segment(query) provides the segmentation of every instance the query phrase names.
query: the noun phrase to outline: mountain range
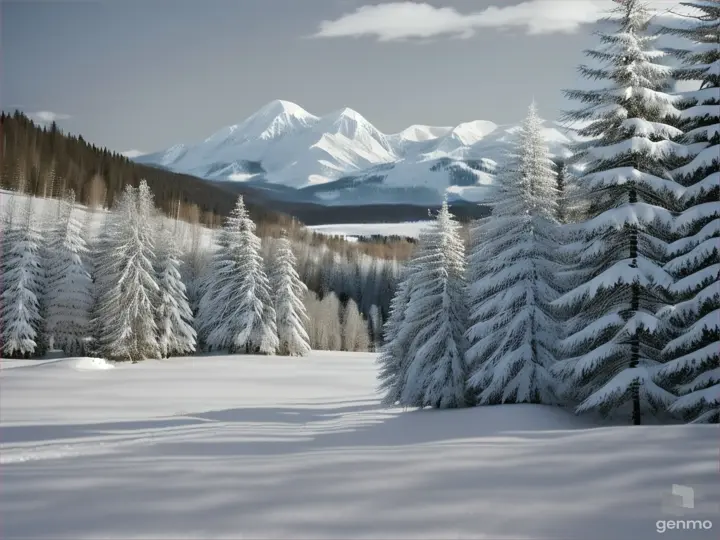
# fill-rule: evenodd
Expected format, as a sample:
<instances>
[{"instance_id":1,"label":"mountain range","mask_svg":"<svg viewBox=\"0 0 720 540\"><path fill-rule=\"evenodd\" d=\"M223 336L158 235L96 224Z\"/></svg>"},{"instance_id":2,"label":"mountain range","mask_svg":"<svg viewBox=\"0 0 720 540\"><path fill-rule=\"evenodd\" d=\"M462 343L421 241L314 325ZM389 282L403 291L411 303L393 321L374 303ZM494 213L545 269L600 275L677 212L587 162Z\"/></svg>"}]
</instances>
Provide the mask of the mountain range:
<instances>
[{"instance_id":1,"label":"mountain range","mask_svg":"<svg viewBox=\"0 0 720 540\"><path fill-rule=\"evenodd\" d=\"M275 199L335 206L386 204L436 205L445 197L452 201L482 203L488 196L497 166L519 125L499 125L489 121L477 120L450 127L414 125L396 134L383 134L358 112L347 108L321 116L315 116L292 102L275 99L245 120L221 129L201 142L175 145L165 150L135 157L135 161L214 181L239 182L264 191ZM543 127L545 138L554 156L567 155L571 138L555 125Z\"/></svg>"}]
</instances>

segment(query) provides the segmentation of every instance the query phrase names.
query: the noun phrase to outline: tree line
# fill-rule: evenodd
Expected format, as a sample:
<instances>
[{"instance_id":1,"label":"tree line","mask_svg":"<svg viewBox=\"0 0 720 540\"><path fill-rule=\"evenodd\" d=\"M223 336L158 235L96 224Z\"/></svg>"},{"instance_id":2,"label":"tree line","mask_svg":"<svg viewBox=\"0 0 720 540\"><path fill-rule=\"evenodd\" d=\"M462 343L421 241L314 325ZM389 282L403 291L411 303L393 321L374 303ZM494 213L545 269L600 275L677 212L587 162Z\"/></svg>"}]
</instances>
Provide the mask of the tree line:
<instances>
[{"instance_id":1,"label":"tree line","mask_svg":"<svg viewBox=\"0 0 720 540\"><path fill-rule=\"evenodd\" d=\"M241 195L223 227L217 231L160 215L148 184L142 180L137 188L128 184L111 211L78 206L71 189L62 200L34 198L12 193L6 201L2 223L1 348L8 357L36 357L58 349L69 355L95 354L110 359L131 361L217 350L262 354L305 355L311 348L356 351L373 350L381 339L382 313L388 309L381 301L393 289L397 262L361 255L349 259L323 245L315 246L293 240L284 232L261 241Z\"/></svg>"}]
</instances>

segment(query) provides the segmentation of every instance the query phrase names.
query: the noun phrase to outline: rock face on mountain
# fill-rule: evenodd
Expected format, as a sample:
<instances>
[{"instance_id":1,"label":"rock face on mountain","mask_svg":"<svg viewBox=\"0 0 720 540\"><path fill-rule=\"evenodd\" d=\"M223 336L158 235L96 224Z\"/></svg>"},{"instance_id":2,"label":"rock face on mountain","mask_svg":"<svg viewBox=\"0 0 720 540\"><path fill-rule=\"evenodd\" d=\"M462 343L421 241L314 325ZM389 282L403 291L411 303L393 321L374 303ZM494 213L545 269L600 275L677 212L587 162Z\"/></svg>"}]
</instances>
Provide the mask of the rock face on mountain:
<instances>
[{"instance_id":1,"label":"rock face on mountain","mask_svg":"<svg viewBox=\"0 0 720 540\"><path fill-rule=\"evenodd\" d=\"M491 188L495 169L517 127L498 125L488 121L473 121L450 127L414 125L396 134L383 134L358 112L348 108L318 117L292 102L277 100L266 105L241 123L225 127L199 143L175 145L166 150L137 157L137 161L212 180L248 182L284 199L308 201L331 205L400 203L407 204L437 204L444 197L482 203ZM552 152L557 155L566 154L570 139L555 127L547 127L544 131Z\"/></svg>"}]
</instances>

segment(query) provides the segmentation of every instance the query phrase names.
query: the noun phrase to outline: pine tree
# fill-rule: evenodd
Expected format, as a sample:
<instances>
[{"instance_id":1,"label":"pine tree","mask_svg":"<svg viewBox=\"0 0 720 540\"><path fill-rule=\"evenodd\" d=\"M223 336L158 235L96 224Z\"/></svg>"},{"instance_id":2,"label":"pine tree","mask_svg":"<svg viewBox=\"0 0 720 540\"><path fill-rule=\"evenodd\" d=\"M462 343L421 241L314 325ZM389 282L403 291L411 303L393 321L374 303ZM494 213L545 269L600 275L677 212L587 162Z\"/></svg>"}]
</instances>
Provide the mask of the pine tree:
<instances>
[{"instance_id":1,"label":"pine tree","mask_svg":"<svg viewBox=\"0 0 720 540\"><path fill-rule=\"evenodd\" d=\"M669 152L682 152L682 147L668 139L681 133L665 120L677 112L668 93L670 69L660 64L664 53L652 47L655 37L648 34L650 15L639 0L616 0L619 4L609 21L618 28L614 33L599 33L602 48L585 52L588 56L603 63L601 67L580 66L580 71L586 78L603 80L607 84L599 89L566 91L567 96L584 104L583 108L566 114L567 120L588 122L577 133L592 140L579 146L575 158L585 166L578 183L590 202L586 221L577 226L582 240L568 247L576 256L576 271L569 274L568 280L575 286L555 302L569 318L565 324L569 331L562 344L564 359L557 364L557 372L567 381L571 396L582 401L576 411L598 410L608 414L630 403L632 423L640 425L643 411L665 408L674 398L652 380L660 364L666 329L656 313L667 301L666 291L673 280L663 268L667 240L672 221L673 198L683 189L670 178L666 162Z\"/></svg>"},{"instance_id":2,"label":"pine tree","mask_svg":"<svg viewBox=\"0 0 720 540\"><path fill-rule=\"evenodd\" d=\"M568 216L566 186L566 182L569 175L569 170L567 164L563 161L558 163L557 172L557 178L556 182L557 190L557 214L556 218L559 223L563 224L569 221Z\"/></svg>"},{"instance_id":3,"label":"pine tree","mask_svg":"<svg viewBox=\"0 0 720 540\"><path fill-rule=\"evenodd\" d=\"M297 262L287 235L283 232L282 237L278 240L272 261L273 265L270 280L277 325L277 332L279 345L277 354L284 355L305 356L311 351L307 329L308 315L302 300L308 289L300 279L296 269Z\"/></svg>"},{"instance_id":4,"label":"pine tree","mask_svg":"<svg viewBox=\"0 0 720 540\"><path fill-rule=\"evenodd\" d=\"M43 323L39 306L39 296L44 278L44 274L40 254L41 237L33 220L32 198L28 198L27 202L17 216L14 206L21 203L14 198L10 202L11 206L4 222L5 228L3 238L5 256L2 261L2 304L0 308L0 315L2 322L2 353L9 357L29 357L38 353L38 340Z\"/></svg>"},{"instance_id":5,"label":"pine tree","mask_svg":"<svg viewBox=\"0 0 720 540\"><path fill-rule=\"evenodd\" d=\"M445 200L435 220L421 238L408 308L401 332L413 335L408 351L409 365L406 382L400 398L400 405L418 407L453 408L466 406L466 370L464 360L466 345L464 334L467 317L465 302L465 274L464 246L460 236L460 224L455 221Z\"/></svg>"},{"instance_id":6,"label":"pine tree","mask_svg":"<svg viewBox=\"0 0 720 540\"><path fill-rule=\"evenodd\" d=\"M74 192L70 190L61 202L55 226L49 232L47 260L48 261L45 330L53 347L61 349L68 355L80 355L85 353L88 339L91 333L90 312L92 305L92 280L87 268L86 262L89 251L85 241L83 223L73 213L75 202Z\"/></svg>"},{"instance_id":7,"label":"pine tree","mask_svg":"<svg viewBox=\"0 0 720 540\"><path fill-rule=\"evenodd\" d=\"M467 335L470 345L466 357L471 374L468 384L478 395L480 404L494 404L504 402L555 403L557 399L556 381L550 370L556 360L555 347L560 332L550 303L559 297L556 275L561 267L558 260L557 188L554 167L541 131L541 123L533 103L511 152L498 177L498 200L494 205L491 218L474 232L480 236L475 240L469 259L470 326Z\"/></svg>"},{"instance_id":8,"label":"pine tree","mask_svg":"<svg viewBox=\"0 0 720 540\"><path fill-rule=\"evenodd\" d=\"M675 304L662 312L674 325L676 332L663 351L668 362L661 371L667 382L679 381L681 396L670 409L696 422L720 422L720 0L700 0L681 4L694 10L675 28L665 28L664 32L684 38L691 42L691 48L672 51L684 64L674 74L678 80L701 81L700 89L679 94L680 125L685 133L680 140L688 147L690 156L683 165L673 171L674 178L686 188L681 199L683 212L675 222L680 237L668 247L672 257L665 267L676 280L672 288Z\"/></svg>"},{"instance_id":9,"label":"pine tree","mask_svg":"<svg viewBox=\"0 0 720 540\"><path fill-rule=\"evenodd\" d=\"M228 349L232 352L271 354L278 349L278 341L275 314L271 298L269 281L265 272L261 254L261 243L255 232L255 226L248 214L241 195L218 238L218 248L214 256L199 306L200 329L208 346L213 349Z\"/></svg>"},{"instance_id":10,"label":"pine tree","mask_svg":"<svg viewBox=\"0 0 720 540\"><path fill-rule=\"evenodd\" d=\"M96 328L98 332L96 346L99 354L108 359L134 361L161 357L157 339L157 330L155 307L159 291L154 272L155 254L154 228L148 225L153 221L152 195L144 180L137 189L128 185L116 208L109 219L107 235L103 242L104 249L97 270L100 287L100 297L96 312L97 318Z\"/></svg>"},{"instance_id":11,"label":"pine tree","mask_svg":"<svg viewBox=\"0 0 720 540\"><path fill-rule=\"evenodd\" d=\"M384 393L383 405L391 406L400 401L407 377L408 359L408 346L411 335L403 330L412 289L412 261L410 261L405 268L392 299L388 318L383 327L383 334L384 342L380 350L377 362L378 366L379 391Z\"/></svg>"},{"instance_id":12,"label":"pine tree","mask_svg":"<svg viewBox=\"0 0 720 540\"><path fill-rule=\"evenodd\" d=\"M159 288L157 310L158 344L161 356L166 357L186 354L194 351L196 344L196 332L192 325L193 315L187 298L185 286L181 278L180 269L180 252L176 244L172 231L168 227L163 227L160 232L157 253L157 283Z\"/></svg>"}]
</instances>

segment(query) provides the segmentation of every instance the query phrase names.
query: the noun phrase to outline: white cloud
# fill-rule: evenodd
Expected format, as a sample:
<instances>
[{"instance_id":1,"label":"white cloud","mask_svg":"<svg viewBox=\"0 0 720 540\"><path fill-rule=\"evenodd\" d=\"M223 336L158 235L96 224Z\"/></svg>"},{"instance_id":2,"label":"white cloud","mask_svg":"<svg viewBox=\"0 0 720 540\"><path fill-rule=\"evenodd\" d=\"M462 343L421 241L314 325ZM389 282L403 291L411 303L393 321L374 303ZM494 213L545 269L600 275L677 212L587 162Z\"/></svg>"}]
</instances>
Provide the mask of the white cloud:
<instances>
[{"instance_id":1,"label":"white cloud","mask_svg":"<svg viewBox=\"0 0 720 540\"><path fill-rule=\"evenodd\" d=\"M131 149L120 153L122 155L128 158L132 159L146 154L146 152L139 150L135 149Z\"/></svg>"},{"instance_id":2,"label":"white cloud","mask_svg":"<svg viewBox=\"0 0 720 540\"><path fill-rule=\"evenodd\" d=\"M491 6L483 10L464 14L450 7L436 7L430 4L409 1L363 6L334 20L321 21L318 31L312 37L321 38L374 36L380 41L393 41L413 39L426 39L442 35L463 38L471 37L478 30L484 28L519 28L532 35L563 32L567 33L576 32L584 25L592 23L603 17L608 10L615 6L612 0L527 0L515 5ZM660 12L679 9L679 0L650 0L650 7Z\"/></svg>"},{"instance_id":3,"label":"white cloud","mask_svg":"<svg viewBox=\"0 0 720 540\"><path fill-rule=\"evenodd\" d=\"M66 120L71 118L71 116L66 114L57 113L49 111L37 111L33 112L27 113L27 116L36 122L42 124L49 124L62 120Z\"/></svg>"}]
</instances>

